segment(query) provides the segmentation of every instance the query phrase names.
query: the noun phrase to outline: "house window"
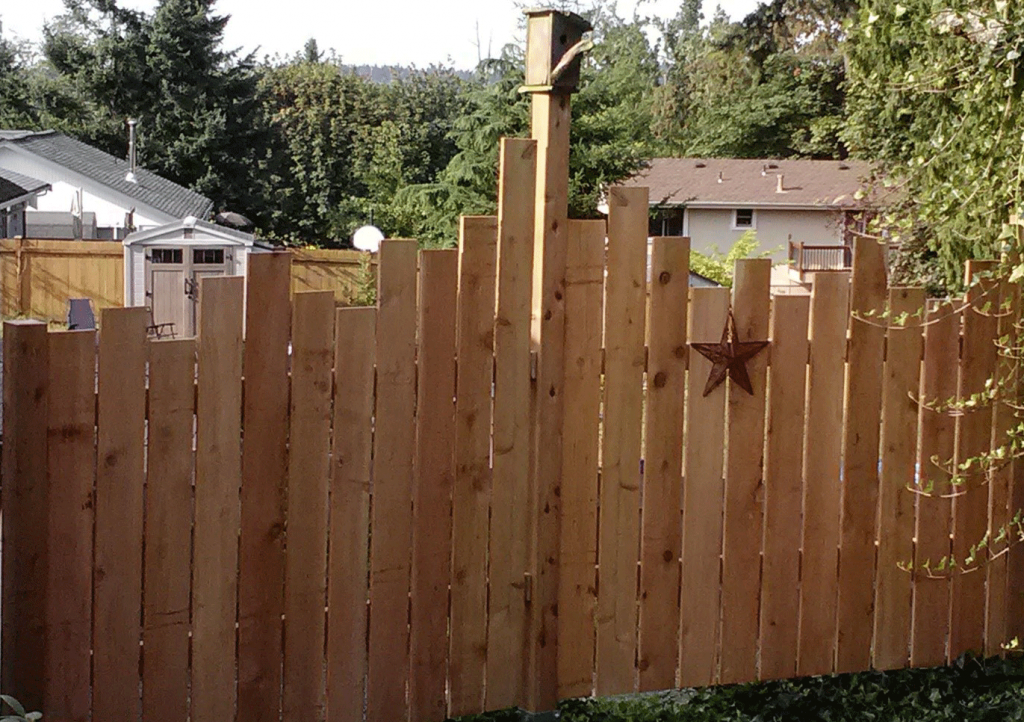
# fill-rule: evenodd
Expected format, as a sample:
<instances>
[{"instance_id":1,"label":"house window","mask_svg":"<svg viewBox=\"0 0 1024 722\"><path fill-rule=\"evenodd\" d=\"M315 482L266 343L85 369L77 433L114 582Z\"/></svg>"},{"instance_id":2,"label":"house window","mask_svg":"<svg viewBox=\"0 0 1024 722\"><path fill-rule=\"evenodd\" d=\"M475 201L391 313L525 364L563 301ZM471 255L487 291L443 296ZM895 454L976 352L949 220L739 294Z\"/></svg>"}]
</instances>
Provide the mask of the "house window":
<instances>
[{"instance_id":1,"label":"house window","mask_svg":"<svg viewBox=\"0 0 1024 722\"><path fill-rule=\"evenodd\" d=\"M681 208L664 208L652 210L649 222L649 236L682 236L684 233L684 210Z\"/></svg>"},{"instance_id":2,"label":"house window","mask_svg":"<svg viewBox=\"0 0 1024 722\"><path fill-rule=\"evenodd\" d=\"M753 209L735 209L734 216L733 229L740 230L752 229L755 228L755 215Z\"/></svg>"},{"instance_id":3,"label":"house window","mask_svg":"<svg viewBox=\"0 0 1024 722\"><path fill-rule=\"evenodd\" d=\"M150 260L152 264L180 264L183 260L183 254L182 249L152 249Z\"/></svg>"},{"instance_id":4,"label":"house window","mask_svg":"<svg viewBox=\"0 0 1024 722\"><path fill-rule=\"evenodd\" d=\"M223 264L224 260L224 249L193 249L193 264Z\"/></svg>"}]
</instances>

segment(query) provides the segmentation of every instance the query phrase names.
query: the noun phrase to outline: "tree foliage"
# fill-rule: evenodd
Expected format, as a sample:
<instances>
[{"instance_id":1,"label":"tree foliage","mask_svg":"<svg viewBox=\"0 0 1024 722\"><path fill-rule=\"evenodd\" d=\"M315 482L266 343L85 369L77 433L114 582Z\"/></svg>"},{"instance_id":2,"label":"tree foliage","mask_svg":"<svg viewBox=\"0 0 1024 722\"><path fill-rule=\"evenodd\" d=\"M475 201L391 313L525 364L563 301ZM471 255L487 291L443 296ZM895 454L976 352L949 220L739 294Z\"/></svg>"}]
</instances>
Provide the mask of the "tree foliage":
<instances>
[{"instance_id":1,"label":"tree foliage","mask_svg":"<svg viewBox=\"0 0 1024 722\"><path fill-rule=\"evenodd\" d=\"M1021 213L1024 142L1020 92L1024 89L1024 5L1007 0L863 0L848 46L850 73L845 140L858 156L881 161L895 193L887 198L891 205L879 228L893 240L904 242L902 271L908 280L924 278L937 287L959 286L965 258L997 257L1005 242L1013 242L1013 230L1007 225L1012 214Z\"/></svg>"}]
</instances>

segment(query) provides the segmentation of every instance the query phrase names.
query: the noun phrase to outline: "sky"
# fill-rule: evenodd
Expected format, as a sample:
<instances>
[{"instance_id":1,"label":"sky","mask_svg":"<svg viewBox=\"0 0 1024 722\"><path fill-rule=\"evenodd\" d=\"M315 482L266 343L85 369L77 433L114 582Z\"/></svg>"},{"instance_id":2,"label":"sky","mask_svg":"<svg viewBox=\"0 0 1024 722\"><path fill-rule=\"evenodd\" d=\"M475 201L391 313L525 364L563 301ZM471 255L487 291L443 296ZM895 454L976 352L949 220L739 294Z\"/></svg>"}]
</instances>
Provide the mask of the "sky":
<instances>
[{"instance_id":1,"label":"sky","mask_svg":"<svg viewBox=\"0 0 1024 722\"><path fill-rule=\"evenodd\" d=\"M214 11L232 16L225 30L225 46L264 55L289 55L299 51L310 37L316 38L320 50L334 49L346 64L359 64L428 66L437 63L470 70L479 58L497 54L503 45L516 39L520 12L513 0L376 0L218 0ZM0 0L0 15L4 36L39 41L44 22L63 12L63 0ZM672 16L679 4L678 0L618 0L619 14L630 15L639 1L643 14ZM734 19L741 18L755 7L758 0L704 0L704 14L710 17L717 3ZM157 0L121 0L121 5L152 12Z\"/></svg>"}]
</instances>

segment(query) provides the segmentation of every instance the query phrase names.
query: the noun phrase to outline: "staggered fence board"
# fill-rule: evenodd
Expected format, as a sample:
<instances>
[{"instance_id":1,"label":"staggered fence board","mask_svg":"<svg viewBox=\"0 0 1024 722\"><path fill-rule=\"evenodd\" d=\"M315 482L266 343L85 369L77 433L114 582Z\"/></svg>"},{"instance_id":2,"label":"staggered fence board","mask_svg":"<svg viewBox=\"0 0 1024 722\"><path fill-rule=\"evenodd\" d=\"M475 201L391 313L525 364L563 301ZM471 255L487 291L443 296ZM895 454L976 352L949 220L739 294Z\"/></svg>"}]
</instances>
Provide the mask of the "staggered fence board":
<instances>
[{"instance_id":1,"label":"staggered fence board","mask_svg":"<svg viewBox=\"0 0 1024 722\"><path fill-rule=\"evenodd\" d=\"M646 261L646 190L615 188L609 190L608 238L606 256L604 349L605 353L599 525L599 572L597 618L597 656L596 693L600 695L631 693L636 687L637 629L637 571L640 527L639 506L641 435L645 357Z\"/></svg>"},{"instance_id":2,"label":"staggered fence board","mask_svg":"<svg viewBox=\"0 0 1024 722\"><path fill-rule=\"evenodd\" d=\"M371 533L369 645L367 699L367 715L372 719L404 719L408 712L406 689L409 665L408 636L408 600L410 584L412 478L415 437L415 365L417 245L415 241L393 240L381 244L378 283L378 314L376 332L377 366L377 399L375 419Z\"/></svg>"},{"instance_id":3,"label":"staggered fence board","mask_svg":"<svg viewBox=\"0 0 1024 722\"><path fill-rule=\"evenodd\" d=\"M520 139L504 139L501 146L497 262L497 301L494 328L495 368L493 420L493 486L489 553L490 585L486 706L491 709L527 704L530 691L530 610L527 597L532 593L530 459L531 455L531 385L529 320L530 316L534 221L532 199L536 173L536 142Z\"/></svg>"},{"instance_id":4,"label":"staggered fence board","mask_svg":"<svg viewBox=\"0 0 1024 722\"><path fill-rule=\"evenodd\" d=\"M481 712L484 708L484 687L487 644L487 554L491 484L490 458L496 263L497 219L490 216L462 217L460 226L459 297L457 305L458 361L456 388L455 471L452 503L453 546L450 617L452 628L462 631L451 635L450 654L450 715L457 716Z\"/></svg>"},{"instance_id":5,"label":"staggered fence board","mask_svg":"<svg viewBox=\"0 0 1024 722\"><path fill-rule=\"evenodd\" d=\"M878 669L900 668L908 665L911 628L912 580L906 565L913 560L914 494L911 487L917 461L917 424L923 342L922 323L926 315L924 290L917 288L893 288L889 294L889 323L884 370L880 463L879 510L879 538L875 592L875 618L873 666Z\"/></svg>"},{"instance_id":6,"label":"staggered fence board","mask_svg":"<svg viewBox=\"0 0 1024 722\"><path fill-rule=\"evenodd\" d=\"M46 623L48 562L47 557L48 500L49 492L47 441L48 417L48 343L46 325L35 321L17 320L3 323L3 426L4 432L2 502L2 592L2 674L0 680L5 692L16 696L32 709L39 709L48 694L46 690L45 648L40 642L44 637Z\"/></svg>"},{"instance_id":7,"label":"staggered fence board","mask_svg":"<svg viewBox=\"0 0 1024 722\"><path fill-rule=\"evenodd\" d=\"M193 626L191 696L192 719L198 722L232 719L236 707L235 666L238 546L238 530L240 525L242 361L243 277L209 277L200 279L197 364L195 511L192 601ZM101 333L100 369L102 382L103 354ZM145 324L146 308L130 309L141 313ZM143 338L143 328L135 332Z\"/></svg>"},{"instance_id":8,"label":"staggered fence board","mask_svg":"<svg viewBox=\"0 0 1024 722\"><path fill-rule=\"evenodd\" d=\"M1013 340L1016 335L1016 322L1020 308L1020 286L1003 281L1000 285L1000 303L998 308L997 363L993 383L997 394L993 401L992 453L999 459L994 461L989 478L989 497L986 599L985 654L989 656L1001 654L1006 643L1014 636L1008 633L1008 554L1014 541L1010 524L1017 507L1011 508L1012 478L1015 461L1010 453L1016 420L1015 406L1018 377L1015 360L1012 356Z\"/></svg>"},{"instance_id":9,"label":"staggered fence board","mask_svg":"<svg viewBox=\"0 0 1024 722\"><path fill-rule=\"evenodd\" d=\"M421 251L418 330L418 373L416 467L414 498L412 583L411 588L411 634L410 719L414 722L431 722L445 718L447 710L446 688L448 649L448 610L451 569L451 501L454 479L456 316L452 311L456 308L458 285L458 252L454 250Z\"/></svg>"},{"instance_id":10,"label":"staggered fence board","mask_svg":"<svg viewBox=\"0 0 1024 722\"><path fill-rule=\"evenodd\" d=\"M829 673L833 668L836 633L837 562L839 542L840 480L844 372L849 305L849 277L841 273L816 274L813 285L810 316L810 345L803 477L804 481L802 564L800 595L800 616L797 673L803 675Z\"/></svg>"},{"instance_id":11,"label":"staggered fence board","mask_svg":"<svg viewBox=\"0 0 1024 722\"><path fill-rule=\"evenodd\" d=\"M712 362L691 349L689 362L684 459L682 562L682 586L680 622L680 672L679 685L684 687L715 684L718 672L720 589L724 499L724 463L726 384L721 385L704 397L703 391L712 367ZM689 323L691 343L714 343L720 340L728 317L729 290L717 288L693 288Z\"/></svg>"},{"instance_id":12,"label":"staggered fence board","mask_svg":"<svg viewBox=\"0 0 1024 722\"><path fill-rule=\"evenodd\" d=\"M291 329L290 280L291 254L252 254L248 262L244 379L241 514L239 548L238 719L267 722L279 719L281 704L283 590L289 396L288 371L288 350Z\"/></svg>"},{"instance_id":13,"label":"staggered fence board","mask_svg":"<svg viewBox=\"0 0 1024 722\"><path fill-rule=\"evenodd\" d=\"M882 376L886 321L882 314L887 298L885 247L872 237L859 236L854 239L848 350L849 369L857 371L847 373L845 391L846 405L843 447L843 474L836 672L850 672L866 668L870 664L874 603L874 578L876 558L876 520L878 493L880 414L882 399Z\"/></svg>"},{"instance_id":14,"label":"staggered fence board","mask_svg":"<svg viewBox=\"0 0 1024 722\"><path fill-rule=\"evenodd\" d=\"M565 284L569 177L570 129L570 95L566 93L535 93L531 95L532 133L537 142L537 168L535 189L534 274L531 331L538 355L531 407L532 432L531 462L534 586L530 611L530 676L528 705L536 709L554 709L557 702L558 571L559 567L561 470L564 366Z\"/></svg>"},{"instance_id":15,"label":"staggered fence board","mask_svg":"<svg viewBox=\"0 0 1024 722\"><path fill-rule=\"evenodd\" d=\"M287 505L288 517L285 577L284 676L282 709L284 718L304 717L315 720L324 720L325 696L324 671L328 485L332 411L331 407L334 340L334 294L328 290L296 293L293 305L288 485Z\"/></svg>"},{"instance_id":16,"label":"staggered fence board","mask_svg":"<svg viewBox=\"0 0 1024 722\"><path fill-rule=\"evenodd\" d=\"M955 360L959 365L961 313L953 303L934 304L928 311L924 333L924 354L918 424L920 431L919 470L917 483L912 486L917 493L916 539L914 562L914 596L911 666L936 666L947 660L947 640L950 627L950 575L946 569L951 552L950 539L952 507L949 467L954 459L955 421L949 406L957 397L958 377L949 367Z\"/></svg>"},{"instance_id":17,"label":"staggered fence board","mask_svg":"<svg viewBox=\"0 0 1024 722\"><path fill-rule=\"evenodd\" d=\"M367 661L367 620L370 500L372 465L374 398L375 387L374 368L376 341L376 309L366 308L337 309L335 320L333 439L331 464L328 599L329 618L327 636L326 690L329 722L361 722L363 718Z\"/></svg>"},{"instance_id":18,"label":"staggered fence board","mask_svg":"<svg viewBox=\"0 0 1024 722\"><path fill-rule=\"evenodd\" d=\"M598 487L599 471L599 421L601 394L601 347L603 324L604 245L605 227L604 221L571 221L568 236L566 275L566 305L564 402L570 411L563 425L561 555L559 603L558 694L560 698L588 696L592 693L595 650L595 631Z\"/></svg>"},{"instance_id":19,"label":"staggered fence board","mask_svg":"<svg viewBox=\"0 0 1024 722\"><path fill-rule=\"evenodd\" d=\"M96 719L122 720L135 719L139 711L139 649L142 587L142 558L144 455L143 446L146 412L146 368L148 349L145 334L148 313L142 308L104 309L101 315L102 330L99 341L97 444L97 485L96 490L93 649L93 714Z\"/></svg>"},{"instance_id":20,"label":"staggered fence board","mask_svg":"<svg viewBox=\"0 0 1024 722\"><path fill-rule=\"evenodd\" d=\"M61 593L47 595L45 602L47 647L45 677L47 683L42 708L55 718L77 721L88 720L90 705L93 521L93 497L95 478L95 449L94 442L96 333L92 331L74 331L48 334L48 412L47 431L48 477L56 481L49 495L47 588ZM180 669L187 674L187 658ZM186 559L186 598L188 564Z\"/></svg>"},{"instance_id":21,"label":"staggered fence board","mask_svg":"<svg viewBox=\"0 0 1024 722\"><path fill-rule=\"evenodd\" d=\"M802 476L792 471L801 467L803 456L803 419L806 390L807 342L809 298L800 296L776 296L772 304L768 415L766 430L764 544L760 628L760 679L790 678L796 674L797 634L799 617L800 525L794 522L801 516Z\"/></svg>"},{"instance_id":22,"label":"staggered fence board","mask_svg":"<svg viewBox=\"0 0 1024 722\"><path fill-rule=\"evenodd\" d=\"M723 533L722 623L721 642L720 681L723 685L756 678L761 551L762 545L764 447L768 354L762 351L744 363L753 391L751 395L734 384L730 385L728 399L727 453L725 475L725 519ZM733 292L736 342L759 342L768 340L770 299L769 292L771 269L771 259L747 259L736 262Z\"/></svg>"},{"instance_id":23,"label":"staggered fence board","mask_svg":"<svg viewBox=\"0 0 1024 722\"><path fill-rule=\"evenodd\" d=\"M985 598L985 549L980 547L987 530L988 502L987 476L982 456L991 447L992 404L984 398L987 381L996 371L996 348L993 342L998 330L999 283L990 275L997 265L993 262L971 262L967 264L968 289L964 314L959 397L961 403L970 403L958 420L956 460L963 482L954 489L954 533L953 554L958 570L952 577L952 621L950 637L950 657L955 658L968 651L984 652Z\"/></svg>"},{"instance_id":24,"label":"staggered fence board","mask_svg":"<svg viewBox=\"0 0 1024 722\"><path fill-rule=\"evenodd\" d=\"M289 254L254 256L244 304L242 278L207 278L201 283L199 340L147 341L145 309L106 310L95 333L48 333L38 322L4 325L3 685L16 696L63 719L242 720L434 720L506 706L549 707L549 699L861 669L866 648L874 668L940 664L967 648L996 653L1016 628L1017 562L997 537L1019 504L1019 464L967 465L965 485L950 486L950 471L999 447L1020 390L994 343L1017 322L1017 289L980 275L992 265L974 262L968 300L935 304L922 319L923 291L893 288L888 315L875 313L884 278L877 247L860 248L854 282L843 272L819 273L811 296L768 297L768 263L740 262L733 288L687 288L688 244L684 238L656 238L648 267L647 198L642 190L611 191L607 246L602 220L566 224L564 284L538 267L535 247L533 142L504 144L501 218L464 218L460 251L420 251L412 240L382 244L377 307L337 309L330 292L289 294ZM769 342L745 363L755 394L747 395L732 377L711 389L712 362L690 345L721 342L731 313L737 342ZM538 278L560 294L533 308L560 316L559 378L553 379L530 319ZM984 391L993 374L1009 388L993 401ZM553 437L545 413L565 405Z\"/></svg>"},{"instance_id":25,"label":"staggered fence board","mask_svg":"<svg viewBox=\"0 0 1024 722\"><path fill-rule=\"evenodd\" d=\"M142 703L143 719L170 722L188 717L189 621L192 515L192 485L194 466L193 441L195 402L196 347L193 339L153 341L149 343L149 389L147 474L146 478L144 571L145 577L143 616ZM91 407L93 378L86 379Z\"/></svg>"},{"instance_id":26,"label":"staggered fence board","mask_svg":"<svg viewBox=\"0 0 1024 722\"><path fill-rule=\"evenodd\" d=\"M682 455L687 348L687 314L689 283L689 238L655 238L652 246L648 373L647 378L640 577L641 627L650 631L643 635L642 658L639 667L639 689L643 691L671 688L675 684L678 653L679 604L681 541Z\"/></svg>"}]
</instances>

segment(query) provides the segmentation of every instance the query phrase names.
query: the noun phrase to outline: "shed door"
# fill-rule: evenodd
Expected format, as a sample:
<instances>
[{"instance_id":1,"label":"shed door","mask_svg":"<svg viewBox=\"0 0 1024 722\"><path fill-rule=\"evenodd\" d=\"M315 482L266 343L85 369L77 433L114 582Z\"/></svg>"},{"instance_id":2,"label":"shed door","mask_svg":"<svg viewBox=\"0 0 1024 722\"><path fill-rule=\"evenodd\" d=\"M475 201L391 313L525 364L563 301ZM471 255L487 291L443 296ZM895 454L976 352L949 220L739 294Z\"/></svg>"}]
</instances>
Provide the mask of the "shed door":
<instances>
[{"instance_id":1,"label":"shed door","mask_svg":"<svg viewBox=\"0 0 1024 722\"><path fill-rule=\"evenodd\" d=\"M204 277L230 275L233 261L230 250L223 248L194 248L190 250L191 256L191 262L189 271L192 291L190 297L191 305L187 312L192 323L190 334L194 335L198 327L198 296L200 279Z\"/></svg>"},{"instance_id":2,"label":"shed door","mask_svg":"<svg viewBox=\"0 0 1024 722\"><path fill-rule=\"evenodd\" d=\"M187 326L188 316L187 312L188 299L185 293L186 265L183 248L153 248L146 251L146 294L147 304L152 310L152 324L174 324L173 331L175 336L191 335L191 331Z\"/></svg>"}]
</instances>

